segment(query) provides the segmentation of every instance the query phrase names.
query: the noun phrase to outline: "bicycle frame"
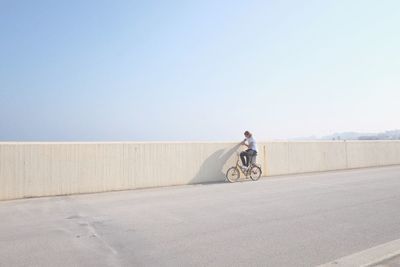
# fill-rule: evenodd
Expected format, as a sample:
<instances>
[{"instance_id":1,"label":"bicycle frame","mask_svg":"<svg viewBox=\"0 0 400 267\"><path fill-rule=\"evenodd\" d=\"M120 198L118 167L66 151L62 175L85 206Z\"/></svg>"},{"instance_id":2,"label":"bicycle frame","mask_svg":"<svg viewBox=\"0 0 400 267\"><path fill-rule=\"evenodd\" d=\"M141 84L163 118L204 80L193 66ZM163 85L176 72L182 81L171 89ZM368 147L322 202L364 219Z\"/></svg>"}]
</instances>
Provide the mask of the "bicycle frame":
<instances>
[{"instance_id":1,"label":"bicycle frame","mask_svg":"<svg viewBox=\"0 0 400 267\"><path fill-rule=\"evenodd\" d=\"M240 153L238 151L237 156L236 165L235 165L246 177L249 176L251 168L254 166L257 166L257 164L253 163L252 160L254 156L250 156L249 161L249 166L248 166L246 171L244 173L243 168L244 166L242 165L240 157Z\"/></svg>"}]
</instances>

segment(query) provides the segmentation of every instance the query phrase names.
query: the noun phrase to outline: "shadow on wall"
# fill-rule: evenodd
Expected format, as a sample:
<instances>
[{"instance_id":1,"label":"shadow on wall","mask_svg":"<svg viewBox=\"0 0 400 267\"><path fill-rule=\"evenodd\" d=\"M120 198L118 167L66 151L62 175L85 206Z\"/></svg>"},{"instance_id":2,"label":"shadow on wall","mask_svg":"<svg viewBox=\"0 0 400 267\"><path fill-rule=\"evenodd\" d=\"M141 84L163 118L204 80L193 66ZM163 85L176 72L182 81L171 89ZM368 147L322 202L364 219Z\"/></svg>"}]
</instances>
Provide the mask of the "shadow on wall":
<instances>
[{"instance_id":1,"label":"shadow on wall","mask_svg":"<svg viewBox=\"0 0 400 267\"><path fill-rule=\"evenodd\" d=\"M238 144L228 149L221 149L215 152L204 161L195 177L189 182L192 184L206 183L213 182L221 182L225 181L225 171L224 166L229 160L233 158L232 156L236 154L236 151L238 151L241 145ZM232 166L236 162L232 161Z\"/></svg>"}]
</instances>

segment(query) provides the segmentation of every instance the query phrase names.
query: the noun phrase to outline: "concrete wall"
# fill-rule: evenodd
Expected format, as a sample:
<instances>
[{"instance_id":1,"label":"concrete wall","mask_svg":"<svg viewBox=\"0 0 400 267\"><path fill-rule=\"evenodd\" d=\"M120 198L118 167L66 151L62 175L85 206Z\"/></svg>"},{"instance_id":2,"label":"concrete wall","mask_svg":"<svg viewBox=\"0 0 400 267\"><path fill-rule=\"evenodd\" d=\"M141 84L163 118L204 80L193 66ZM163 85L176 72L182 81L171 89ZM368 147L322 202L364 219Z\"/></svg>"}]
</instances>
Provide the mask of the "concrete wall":
<instances>
[{"instance_id":1,"label":"concrete wall","mask_svg":"<svg viewBox=\"0 0 400 267\"><path fill-rule=\"evenodd\" d=\"M28 197L109 191L149 187L224 181L224 174L228 167L234 164L237 157L237 152L244 148L232 143L128 143L14 143L6 142L0 144L0 200ZM258 161L261 165L266 176L273 175L322 171L400 164L400 141L362 141L356 142L330 141L328 142L277 142L259 143L259 152Z\"/></svg>"}]
</instances>

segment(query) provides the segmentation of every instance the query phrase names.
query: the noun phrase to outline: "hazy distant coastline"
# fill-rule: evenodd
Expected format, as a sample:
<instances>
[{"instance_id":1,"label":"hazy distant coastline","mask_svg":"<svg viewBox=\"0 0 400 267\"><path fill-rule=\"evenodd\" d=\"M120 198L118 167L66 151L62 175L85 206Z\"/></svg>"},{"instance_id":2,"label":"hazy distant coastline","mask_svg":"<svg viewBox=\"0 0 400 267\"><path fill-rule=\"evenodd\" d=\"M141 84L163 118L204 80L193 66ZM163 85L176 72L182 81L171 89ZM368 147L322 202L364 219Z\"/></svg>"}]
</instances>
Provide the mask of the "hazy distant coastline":
<instances>
[{"instance_id":1,"label":"hazy distant coastline","mask_svg":"<svg viewBox=\"0 0 400 267\"><path fill-rule=\"evenodd\" d=\"M400 130L391 130L387 131L378 133L365 133L351 132L333 133L335 134L320 137L314 136L305 137L293 138L293 140L400 140Z\"/></svg>"}]
</instances>

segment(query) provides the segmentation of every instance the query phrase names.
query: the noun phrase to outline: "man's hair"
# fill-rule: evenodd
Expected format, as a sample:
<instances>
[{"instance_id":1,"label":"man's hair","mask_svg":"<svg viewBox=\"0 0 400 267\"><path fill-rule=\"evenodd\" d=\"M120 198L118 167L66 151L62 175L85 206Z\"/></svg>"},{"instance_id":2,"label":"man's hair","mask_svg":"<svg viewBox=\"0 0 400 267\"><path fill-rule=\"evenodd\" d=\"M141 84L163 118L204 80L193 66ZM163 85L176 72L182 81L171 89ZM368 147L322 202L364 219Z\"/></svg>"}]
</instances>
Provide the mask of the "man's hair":
<instances>
[{"instance_id":1,"label":"man's hair","mask_svg":"<svg viewBox=\"0 0 400 267\"><path fill-rule=\"evenodd\" d=\"M250 135L252 134L248 131L246 131L245 130L244 135Z\"/></svg>"}]
</instances>

